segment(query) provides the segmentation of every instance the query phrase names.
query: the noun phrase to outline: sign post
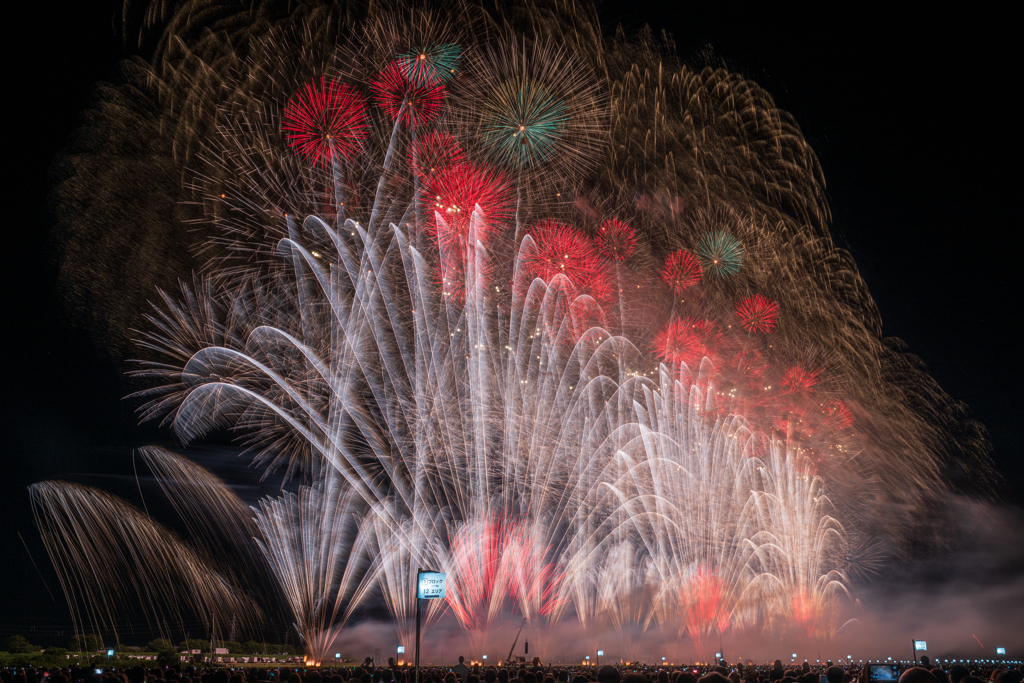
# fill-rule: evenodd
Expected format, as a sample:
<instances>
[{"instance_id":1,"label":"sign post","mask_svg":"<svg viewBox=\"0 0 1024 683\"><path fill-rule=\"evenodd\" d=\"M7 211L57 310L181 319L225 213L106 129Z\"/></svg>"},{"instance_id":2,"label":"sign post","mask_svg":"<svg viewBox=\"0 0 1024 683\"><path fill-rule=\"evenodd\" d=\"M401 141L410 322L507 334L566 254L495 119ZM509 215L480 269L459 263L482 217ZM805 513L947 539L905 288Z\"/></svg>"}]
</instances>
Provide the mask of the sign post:
<instances>
[{"instance_id":1,"label":"sign post","mask_svg":"<svg viewBox=\"0 0 1024 683\"><path fill-rule=\"evenodd\" d=\"M920 640L913 640L914 658L915 665L918 663L918 651L927 651L927 646L926 641Z\"/></svg>"},{"instance_id":2,"label":"sign post","mask_svg":"<svg viewBox=\"0 0 1024 683\"><path fill-rule=\"evenodd\" d=\"M600 656L604 655L604 651L602 650L597 650L596 654L597 658L596 662L598 667L600 667Z\"/></svg>"},{"instance_id":3,"label":"sign post","mask_svg":"<svg viewBox=\"0 0 1024 683\"><path fill-rule=\"evenodd\" d=\"M425 571L420 567L417 574L416 626L415 669L415 683L420 683L420 665L421 619L421 599L445 599L446 574L433 571Z\"/></svg>"}]
</instances>

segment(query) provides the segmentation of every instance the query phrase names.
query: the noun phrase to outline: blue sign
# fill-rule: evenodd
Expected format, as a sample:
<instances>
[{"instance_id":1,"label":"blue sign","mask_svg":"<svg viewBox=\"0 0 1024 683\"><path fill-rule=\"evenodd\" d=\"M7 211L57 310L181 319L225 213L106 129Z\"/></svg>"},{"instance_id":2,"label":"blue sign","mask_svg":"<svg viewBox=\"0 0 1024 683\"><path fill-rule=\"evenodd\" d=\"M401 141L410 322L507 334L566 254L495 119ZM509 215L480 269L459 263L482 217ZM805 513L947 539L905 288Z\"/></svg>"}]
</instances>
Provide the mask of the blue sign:
<instances>
[{"instance_id":1,"label":"blue sign","mask_svg":"<svg viewBox=\"0 0 1024 683\"><path fill-rule=\"evenodd\" d=\"M405 652L405 647L403 646L397 646L397 653L400 654L404 654Z\"/></svg>"},{"instance_id":2,"label":"blue sign","mask_svg":"<svg viewBox=\"0 0 1024 683\"><path fill-rule=\"evenodd\" d=\"M926 651L927 649L926 641L914 640L914 647L915 651Z\"/></svg>"},{"instance_id":3,"label":"blue sign","mask_svg":"<svg viewBox=\"0 0 1024 683\"><path fill-rule=\"evenodd\" d=\"M435 572L424 572L419 574L418 598L423 599L445 599L446 574Z\"/></svg>"}]
</instances>

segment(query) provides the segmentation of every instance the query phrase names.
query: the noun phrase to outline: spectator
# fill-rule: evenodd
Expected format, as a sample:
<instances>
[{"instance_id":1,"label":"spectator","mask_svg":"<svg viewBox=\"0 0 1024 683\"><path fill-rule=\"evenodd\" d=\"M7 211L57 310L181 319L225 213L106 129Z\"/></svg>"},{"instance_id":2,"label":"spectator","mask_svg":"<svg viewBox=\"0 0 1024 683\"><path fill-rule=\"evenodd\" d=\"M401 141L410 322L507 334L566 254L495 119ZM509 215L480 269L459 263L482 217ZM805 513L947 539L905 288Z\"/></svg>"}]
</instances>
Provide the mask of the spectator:
<instances>
[{"instance_id":1,"label":"spectator","mask_svg":"<svg viewBox=\"0 0 1024 683\"><path fill-rule=\"evenodd\" d=\"M618 669L610 665L604 665L599 670L597 676L598 683L620 683L620 675Z\"/></svg>"},{"instance_id":2,"label":"spectator","mask_svg":"<svg viewBox=\"0 0 1024 683\"><path fill-rule=\"evenodd\" d=\"M463 683L467 682L469 669L464 663L464 656L459 656L457 665L451 669Z\"/></svg>"},{"instance_id":3,"label":"spectator","mask_svg":"<svg viewBox=\"0 0 1024 683\"><path fill-rule=\"evenodd\" d=\"M927 669L920 667L911 667L902 673L899 679L899 683L938 683L938 681Z\"/></svg>"}]
</instances>

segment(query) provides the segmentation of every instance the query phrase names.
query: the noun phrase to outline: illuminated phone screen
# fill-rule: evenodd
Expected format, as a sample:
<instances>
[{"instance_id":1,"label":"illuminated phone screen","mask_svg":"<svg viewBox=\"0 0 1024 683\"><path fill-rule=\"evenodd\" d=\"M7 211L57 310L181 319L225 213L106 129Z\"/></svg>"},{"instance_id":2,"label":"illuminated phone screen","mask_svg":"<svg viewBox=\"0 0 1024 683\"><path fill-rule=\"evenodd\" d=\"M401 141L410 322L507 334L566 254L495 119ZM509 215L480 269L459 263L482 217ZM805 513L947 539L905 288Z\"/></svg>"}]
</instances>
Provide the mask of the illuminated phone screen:
<instances>
[{"instance_id":1,"label":"illuminated phone screen","mask_svg":"<svg viewBox=\"0 0 1024 683\"><path fill-rule=\"evenodd\" d=\"M880 664L872 664L869 668L869 679L873 682L878 682L897 681L899 678L894 665Z\"/></svg>"}]
</instances>

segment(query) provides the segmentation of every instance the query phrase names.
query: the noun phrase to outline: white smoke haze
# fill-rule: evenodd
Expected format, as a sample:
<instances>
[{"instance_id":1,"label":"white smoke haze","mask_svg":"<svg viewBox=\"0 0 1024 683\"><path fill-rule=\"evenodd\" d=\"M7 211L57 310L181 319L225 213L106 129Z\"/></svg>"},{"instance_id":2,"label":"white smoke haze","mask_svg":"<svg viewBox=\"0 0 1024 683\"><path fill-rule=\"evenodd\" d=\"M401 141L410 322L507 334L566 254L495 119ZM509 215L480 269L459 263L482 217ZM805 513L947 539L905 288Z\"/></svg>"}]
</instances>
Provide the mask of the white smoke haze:
<instances>
[{"instance_id":1,"label":"white smoke haze","mask_svg":"<svg viewBox=\"0 0 1024 683\"><path fill-rule=\"evenodd\" d=\"M592 635L577 624L561 624L553 628L524 627L513 654L525 657L524 642L529 641L529 658L540 656L545 663L583 664L587 655L594 664L598 648L605 652L602 663L639 660L650 665L665 663L709 662L720 651L731 662L758 663L780 659L787 664L794 652L798 662L880 659L912 659L912 640L926 640L930 659L994 659L995 647L1005 647L1010 660L1024 654L1024 579L1019 572L1024 563L1024 510L951 497L949 505L955 508L958 526L947 531L960 549L938 550L933 560L902 568L902 578L884 574L852 587L859 604L849 606L846 624L831 639L815 640L754 632L725 634L698 647L688 638L673 638L656 629L625 634L612 629ZM477 662L486 653L490 664L506 659L522 619L509 619L490 631L482 648L476 649L453 618L445 618L424 629L421 664L452 666L460 655ZM364 622L347 627L329 649L360 662L380 648L383 657L398 656L394 626L388 622ZM412 662L414 643L407 643L403 661Z\"/></svg>"}]
</instances>

